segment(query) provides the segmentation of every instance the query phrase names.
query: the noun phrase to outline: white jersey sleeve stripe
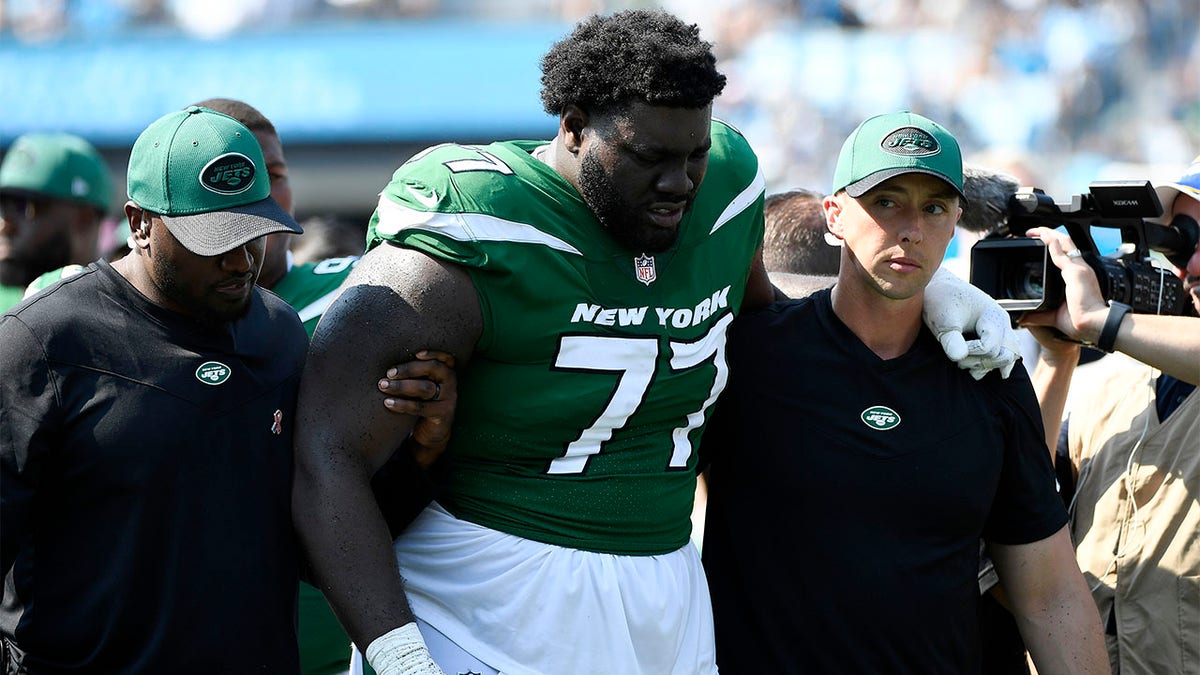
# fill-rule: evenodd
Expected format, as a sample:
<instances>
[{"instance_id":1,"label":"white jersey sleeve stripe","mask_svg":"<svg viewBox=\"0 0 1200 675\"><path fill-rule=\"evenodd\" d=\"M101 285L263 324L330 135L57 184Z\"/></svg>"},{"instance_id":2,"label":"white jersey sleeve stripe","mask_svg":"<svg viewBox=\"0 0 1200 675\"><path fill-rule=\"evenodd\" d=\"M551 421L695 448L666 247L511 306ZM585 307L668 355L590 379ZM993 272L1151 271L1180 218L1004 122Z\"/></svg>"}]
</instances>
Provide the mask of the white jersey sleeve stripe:
<instances>
[{"instance_id":1,"label":"white jersey sleeve stripe","mask_svg":"<svg viewBox=\"0 0 1200 675\"><path fill-rule=\"evenodd\" d=\"M412 209L393 201L386 196L381 196L377 209L378 221L376 225L377 233L384 236L393 236L402 230L415 229L437 233L458 241L490 241L541 244L555 250L576 255L583 255L577 248L562 240L527 224L476 213L444 213Z\"/></svg>"},{"instance_id":2,"label":"white jersey sleeve stripe","mask_svg":"<svg viewBox=\"0 0 1200 675\"><path fill-rule=\"evenodd\" d=\"M710 234L714 233L724 225L754 203L755 199L765 191L765 178L760 165L757 170L755 177L751 184L734 198L717 219L711 229Z\"/></svg>"},{"instance_id":3,"label":"white jersey sleeve stripe","mask_svg":"<svg viewBox=\"0 0 1200 675\"><path fill-rule=\"evenodd\" d=\"M314 318L321 316L342 290L337 288L314 301L298 311L302 323L306 322Z\"/></svg>"}]
</instances>

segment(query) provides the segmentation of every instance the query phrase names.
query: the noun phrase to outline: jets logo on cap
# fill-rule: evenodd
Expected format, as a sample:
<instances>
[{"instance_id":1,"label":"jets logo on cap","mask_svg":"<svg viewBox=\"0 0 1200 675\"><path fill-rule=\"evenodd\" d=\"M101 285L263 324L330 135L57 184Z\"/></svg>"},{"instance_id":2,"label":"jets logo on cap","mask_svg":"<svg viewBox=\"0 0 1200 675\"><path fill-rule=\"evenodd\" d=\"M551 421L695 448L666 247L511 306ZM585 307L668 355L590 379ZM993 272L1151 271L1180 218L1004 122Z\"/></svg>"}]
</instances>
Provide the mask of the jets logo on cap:
<instances>
[{"instance_id":1,"label":"jets logo on cap","mask_svg":"<svg viewBox=\"0 0 1200 675\"><path fill-rule=\"evenodd\" d=\"M893 429L899 425L901 421L900 415L887 406L872 406L861 413L860 417L865 424L872 429L884 431Z\"/></svg>"},{"instance_id":2,"label":"jets logo on cap","mask_svg":"<svg viewBox=\"0 0 1200 675\"><path fill-rule=\"evenodd\" d=\"M255 165L251 159L241 153L231 152L222 155L210 161L202 170L200 174L200 182L205 189L223 195L235 195L246 191L253 185L255 176Z\"/></svg>"},{"instance_id":3,"label":"jets logo on cap","mask_svg":"<svg viewBox=\"0 0 1200 675\"><path fill-rule=\"evenodd\" d=\"M903 127L892 132L881 141L881 149L885 152L893 155L905 157L916 157L934 155L940 151L940 147L937 141L925 131L915 127Z\"/></svg>"},{"instance_id":4,"label":"jets logo on cap","mask_svg":"<svg viewBox=\"0 0 1200 675\"><path fill-rule=\"evenodd\" d=\"M227 366L219 362L213 361L208 361L199 366L195 373L196 378L203 383L210 385L219 385L228 380L231 374L231 369Z\"/></svg>"}]
</instances>

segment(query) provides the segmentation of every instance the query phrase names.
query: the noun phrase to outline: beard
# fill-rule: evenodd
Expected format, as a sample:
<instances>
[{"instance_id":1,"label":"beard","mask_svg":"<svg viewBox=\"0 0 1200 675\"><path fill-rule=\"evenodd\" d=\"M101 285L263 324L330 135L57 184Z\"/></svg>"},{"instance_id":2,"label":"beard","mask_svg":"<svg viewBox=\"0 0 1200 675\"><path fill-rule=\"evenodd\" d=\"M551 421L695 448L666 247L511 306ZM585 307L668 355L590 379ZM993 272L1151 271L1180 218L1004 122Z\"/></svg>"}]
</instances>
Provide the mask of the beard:
<instances>
[{"instance_id":1,"label":"beard","mask_svg":"<svg viewBox=\"0 0 1200 675\"><path fill-rule=\"evenodd\" d=\"M0 286L15 287L25 288L36 276L31 277L29 270L32 269L27 262L9 259L10 260L0 260Z\"/></svg>"},{"instance_id":2,"label":"beard","mask_svg":"<svg viewBox=\"0 0 1200 675\"><path fill-rule=\"evenodd\" d=\"M619 244L635 252L646 253L656 253L671 248L678 236L678 227L669 229L657 227L643 220L638 212L623 198L599 160L591 152L582 157L579 182L582 199L612 238Z\"/></svg>"},{"instance_id":3,"label":"beard","mask_svg":"<svg viewBox=\"0 0 1200 675\"><path fill-rule=\"evenodd\" d=\"M24 288L42 274L63 267L71 262L71 246L70 235L64 229L43 242L33 250L17 254L21 257L12 257L0 261L0 285Z\"/></svg>"},{"instance_id":4,"label":"beard","mask_svg":"<svg viewBox=\"0 0 1200 675\"><path fill-rule=\"evenodd\" d=\"M203 296L196 294L195 289L180 279L177 267L163 255L153 257L153 264L160 291L183 308L189 316L202 326L208 329L220 328L227 324L248 314L252 295L247 295L244 301L234 305L219 305L213 302L206 302Z\"/></svg>"}]
</instances>

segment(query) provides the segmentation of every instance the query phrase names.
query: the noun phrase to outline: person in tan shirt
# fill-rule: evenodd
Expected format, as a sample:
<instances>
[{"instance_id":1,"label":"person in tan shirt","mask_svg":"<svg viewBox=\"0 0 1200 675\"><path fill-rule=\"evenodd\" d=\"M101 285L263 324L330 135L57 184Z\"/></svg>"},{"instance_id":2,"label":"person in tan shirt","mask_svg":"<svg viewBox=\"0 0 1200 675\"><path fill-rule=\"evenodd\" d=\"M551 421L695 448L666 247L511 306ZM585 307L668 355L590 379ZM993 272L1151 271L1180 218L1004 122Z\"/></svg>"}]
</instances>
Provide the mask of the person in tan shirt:
<instances>
[{"instance_id":1,"label":"person in tan shirt","mask_svg":"<svg viewBox=\"0 0 1200 675\"><path fill-rule=\"evenodd\" d=\"M1022 319L1044 346L1033 379L1043 410L1049 448L1060 447L1059 462L1069 458L1069 471L1059 471L1060 480L1074 481L1070 526L1078 560L1106 625L1106 641L1114 674L1200 673L1200 434L1200 318L1127 313L1103 300L1093 270L1076 255L1070 237L1041 227L1028 233L1045 241L1066 282L1066 301L1057 309L1028 315ZM1081 345L1052 337L1050 325L1072 339L1128 355L1138 366L1114 370L1073 404L1063 441L1055 441ZM1169 223L1180 216L1200 220L1200 159L1196 158L1180 181L1157 187ZM1200 244L1182 267L1176 270L1195 308L1200 314Z\"/></svg>"}]
</instances>

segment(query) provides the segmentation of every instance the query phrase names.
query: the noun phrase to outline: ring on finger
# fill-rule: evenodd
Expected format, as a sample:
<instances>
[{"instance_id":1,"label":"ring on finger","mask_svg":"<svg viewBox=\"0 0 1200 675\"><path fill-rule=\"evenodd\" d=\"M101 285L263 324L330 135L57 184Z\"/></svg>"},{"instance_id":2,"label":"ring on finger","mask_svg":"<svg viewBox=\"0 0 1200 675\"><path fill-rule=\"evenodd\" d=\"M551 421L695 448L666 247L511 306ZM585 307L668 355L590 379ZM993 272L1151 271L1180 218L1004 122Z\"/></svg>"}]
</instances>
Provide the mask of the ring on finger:
<instances>
[{"instance_id":1,"label":"ring on finger","mask_svg":"<svg viewBox=\"0 0 1200 675\"><path fill-rule=\"evenodd\" d=\"M1081 250L1077 248L1070 251L1065 254L1069 258L1074 259L1082 257L1083 254Z\"/></svg>"},{"instance_id":2,"label":"ring on finger","mask_svg":"<svg viewBox=\"0 0 1200 675\"><path fill-rule=\"evenodd\" d=\"M435 391L433 396L428 400L432 401L436 401L440 400L442 389L440 383L434 382L435 387Z\"/></svg>"}]
</instances>

